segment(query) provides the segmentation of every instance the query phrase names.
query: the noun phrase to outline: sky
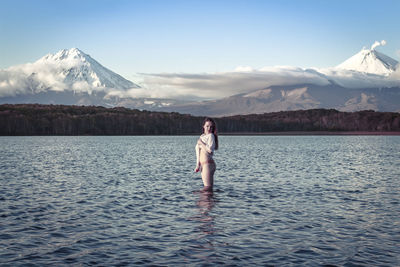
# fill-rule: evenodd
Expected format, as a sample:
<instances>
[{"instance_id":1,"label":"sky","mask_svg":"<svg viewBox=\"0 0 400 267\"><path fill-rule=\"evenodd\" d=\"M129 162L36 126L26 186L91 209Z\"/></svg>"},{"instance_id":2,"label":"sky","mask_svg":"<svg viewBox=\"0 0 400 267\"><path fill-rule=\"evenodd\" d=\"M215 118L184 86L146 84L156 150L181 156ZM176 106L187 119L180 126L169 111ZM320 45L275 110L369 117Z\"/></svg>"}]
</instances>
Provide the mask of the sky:
<instances>
[{"instance_id":1,"label":"sky","mask_svg":"<svg viewBox=\"0 0 400 267\"><path fill-rule=\"evenodd\" d=\"M215 73L232 71L242 66L249 66L256 69L268 66L288 66L321 68L336 66L365 47L369 47L377 40L386 40L387 45L379 47L379 51L399 61L400 57L400 21L399 17L400 1L396 0L371 1L367 0L328 0L324 1L302 0L259 1L255 0L201 0L197 1L185 0L71 0L65 1L43 0L0 0L0 70L11 66L35 61L49 53L54 53L65 48L78 48L111 70L133 81L137 73Z\"/></svg>"}]
</instances>

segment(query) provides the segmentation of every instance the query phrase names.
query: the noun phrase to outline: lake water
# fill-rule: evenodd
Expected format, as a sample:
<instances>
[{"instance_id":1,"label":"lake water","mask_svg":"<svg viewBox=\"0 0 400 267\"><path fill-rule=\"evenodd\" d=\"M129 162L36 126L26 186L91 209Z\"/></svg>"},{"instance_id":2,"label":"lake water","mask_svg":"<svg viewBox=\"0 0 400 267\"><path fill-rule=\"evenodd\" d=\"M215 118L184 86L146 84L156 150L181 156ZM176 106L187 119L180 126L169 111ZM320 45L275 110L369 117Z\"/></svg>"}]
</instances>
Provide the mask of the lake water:
<instances>
[{"instance_id":1,"label":"lake water","mask_svg":"<svg viewBox=\"0 0 400 267\"><path fill-rule=\"evenodd\" d=\"M197 136L147 137L132 136L115 137L0 137L0 266L88 265L119 266L131 265L252 266L400 266L400 136L220 136L220 149L214 154L217 165L214 194L198 193L202 186L200 175L193 173L195 162L194 146Z\"/></svg>"}]
</instances>

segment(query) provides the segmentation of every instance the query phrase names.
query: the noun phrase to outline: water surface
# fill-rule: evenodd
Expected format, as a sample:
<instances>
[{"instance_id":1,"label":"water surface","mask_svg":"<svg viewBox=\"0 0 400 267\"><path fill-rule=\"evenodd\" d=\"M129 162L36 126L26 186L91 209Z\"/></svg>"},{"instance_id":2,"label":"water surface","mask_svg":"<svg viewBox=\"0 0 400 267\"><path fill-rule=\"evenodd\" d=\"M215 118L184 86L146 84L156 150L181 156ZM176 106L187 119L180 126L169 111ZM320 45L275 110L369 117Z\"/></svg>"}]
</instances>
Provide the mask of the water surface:
<instances>
[{"instance_id":1,"label":"water surface","mask_svg":"<svg viewBox=\"0 0 400 267\"><path fill-rule=\"evenodd\" d=\"M217 168L214 194L198 193L202 186L199 174L192 173L195 161L194 146L197 136L149 137L0 137L0 266L85 265L213 265L246 266L251 264L267 266L318 266L322 265L345 266L400 266L400 204L400 136L220 136L220 149L216 153Z\"/></svg>"}]
</instances>

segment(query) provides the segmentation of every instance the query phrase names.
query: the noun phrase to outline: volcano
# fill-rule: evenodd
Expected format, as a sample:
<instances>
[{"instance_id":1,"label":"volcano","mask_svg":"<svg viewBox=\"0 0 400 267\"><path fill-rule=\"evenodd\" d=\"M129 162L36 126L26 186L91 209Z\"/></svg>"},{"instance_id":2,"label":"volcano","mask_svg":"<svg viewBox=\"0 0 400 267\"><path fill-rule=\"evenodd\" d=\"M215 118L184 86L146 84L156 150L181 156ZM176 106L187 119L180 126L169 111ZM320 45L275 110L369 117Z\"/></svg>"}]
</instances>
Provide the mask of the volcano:
<instances>
[{"instance_id":1,"label":"volcano","mask_svg":"<svg viewBox=\"0 0 400 267\"><path fill-rule=\"evenodd\" d=\"M396 66L397 66L399 62L392 58L384 54L379 52L374 49L369 49L363 48L362 50L342 63L335 68L339 69L350 70L380 75L389 75L396 70Z\"/></svg>"}]
</instances>

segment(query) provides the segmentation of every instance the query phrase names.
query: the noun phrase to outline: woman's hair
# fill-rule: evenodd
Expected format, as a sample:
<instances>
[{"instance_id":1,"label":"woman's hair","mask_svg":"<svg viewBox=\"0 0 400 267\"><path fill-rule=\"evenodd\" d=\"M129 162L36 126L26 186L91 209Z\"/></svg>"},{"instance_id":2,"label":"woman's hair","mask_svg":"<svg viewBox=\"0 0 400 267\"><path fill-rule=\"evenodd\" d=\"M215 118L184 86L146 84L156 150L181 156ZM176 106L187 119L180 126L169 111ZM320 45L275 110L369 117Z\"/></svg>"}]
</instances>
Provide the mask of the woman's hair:
<instances>
[{"instance_id":1,"label":"woman's hair","mask_svg":"<svg viewBox=\"0 0 400 267\"><path fill-rule=\"evenodd\" d=\"M210 121L211 123L211 131L214 135L215 139L215 150L219 149L218 148L218 141L217 126L215 122L212 118L206 117L203 122L202 126L204 126L207 121ZM203 131L204 133L204 129L203 127Z\"/></svg>"}]
</instances>

